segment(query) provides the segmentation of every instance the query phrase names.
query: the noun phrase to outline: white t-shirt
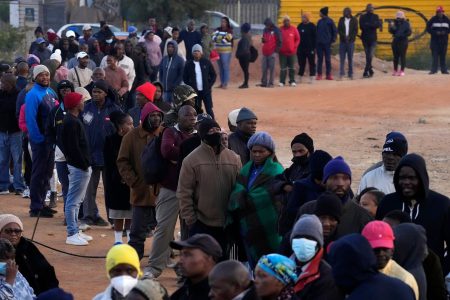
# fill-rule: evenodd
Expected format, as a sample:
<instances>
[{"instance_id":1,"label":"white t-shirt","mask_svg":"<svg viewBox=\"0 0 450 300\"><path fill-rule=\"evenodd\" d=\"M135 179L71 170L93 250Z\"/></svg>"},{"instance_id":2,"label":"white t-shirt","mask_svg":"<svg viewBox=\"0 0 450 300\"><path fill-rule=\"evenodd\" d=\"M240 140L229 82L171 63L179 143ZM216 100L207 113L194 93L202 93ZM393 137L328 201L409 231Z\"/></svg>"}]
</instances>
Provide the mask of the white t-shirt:
<instances>
[{"instance_id":1,"label":"white t-shirt","mask_svg":"<svg viewBox=\"0 0 450 300\"><path fill-rule=\"evenodd\" d=\"M376 188L386 194L386 195L395 192L395 187L393 181L394 172L386 171L383 165L365 174L362 178L358 190L358 195L363 190L368 187L372 187Z\"/></svg>"},{"instance_id":2,"label":"white t-shirt","mask_svg":"<svg viewBox=\"0 0 450 300\"><path fill-rule=\"evenodd\" d=\"M350 20L352 19L348 18L345 18L345 32L347 37L349 36L349 32Z\"/></svg>"},{"instance_id":3,"label":"white t-shirt","mask_svg":"<svg viewBox=\"0 0 450 300\"><path fill-rule=\"evenodd\" d=\"M201 70L200 63L196 61L194 61L195 67L196 80L197 88L198 91L202 91L203 89L202 73Z\"/></svg>"}]
</instances>

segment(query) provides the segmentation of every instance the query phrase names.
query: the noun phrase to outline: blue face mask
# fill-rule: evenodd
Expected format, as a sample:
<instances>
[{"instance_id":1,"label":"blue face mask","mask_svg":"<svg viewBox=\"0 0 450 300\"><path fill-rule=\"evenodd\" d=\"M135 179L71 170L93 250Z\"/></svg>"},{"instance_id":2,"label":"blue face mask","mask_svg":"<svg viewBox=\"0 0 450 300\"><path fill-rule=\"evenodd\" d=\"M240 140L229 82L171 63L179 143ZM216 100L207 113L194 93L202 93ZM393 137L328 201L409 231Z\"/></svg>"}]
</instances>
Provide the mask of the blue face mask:
<instances>
[{"instance_id":1,"label":"blue face mask","mask_svg":"<svg viewBox=\"0 0 450 300\"><path fill-rule=\"evenodd\" d=\"M6 263L4 262L0 262L0 276L6 276Z\"/></svg>"},{"instance_id":2,"label":"blue face mask","mask_svg":"<svg viewBox=\"0 0 450 300\"><path fill-rule=\"evenodd\" d=\"M292 249L297 259L301 262L308 262L314 257L316 253L317 241L310 240L305 238L301 238L297 239L293 239L292 242Z\"/></svg>"}]
</instances>

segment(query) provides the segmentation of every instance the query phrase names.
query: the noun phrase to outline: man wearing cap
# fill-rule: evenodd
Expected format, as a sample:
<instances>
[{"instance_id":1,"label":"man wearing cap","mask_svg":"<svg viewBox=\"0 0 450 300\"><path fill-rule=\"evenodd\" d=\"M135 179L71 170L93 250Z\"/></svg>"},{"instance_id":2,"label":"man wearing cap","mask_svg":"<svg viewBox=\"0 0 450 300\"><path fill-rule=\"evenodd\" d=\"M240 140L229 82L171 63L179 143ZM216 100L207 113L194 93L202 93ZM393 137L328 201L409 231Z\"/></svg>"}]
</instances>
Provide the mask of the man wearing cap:
<instances>
[{"instance_id":1,"label":"man wearing cap","mask_svg":"<svg viewBox=\"0 0 450 300\"><path fill-rule=\"evenodd\" d=\"M365 189L369 187L373 187L386 194L395 193L395 189L393 180L394 172L398 165L402 157L404 157L407 153L407 142L402 135L400 136L390 137L392 133L389 133L384 145L382 152L382 160L383 164L377 168L363 175L359 185L358 194Z\"/></svg>"},{"instance_id":2,"label":"man wearing cap","mask_svg":"<svg viewBox=\"0 0 450 300\"><path fill-rule=\"evenodd\" d=\"M232 110L228 115L228 127L231 133L232 133L236 132L237 128L237 122L236 122L238 114L239 114L240 110L240 108L238 109Z\"/></svg>"},{"instance_id":3,"label":"man wearing cap","mask_svg":"<svg viewBox=\"0 0 450 300\"><path fill-rule=\"evenodd\" d=\"M85 24L82 28L83 36L79 37L79 44L81 45L86 43L87 44L89 40L92 36L92 29L91 25L87 24Z\"/></svg>"},{"instance_id":4,"label":"man wearing cap","mask_svg":"<svg viewBox=\"0 0 450 300\"><path fill-rule=\"evenodd\" d=\"M26 95L25 100L26 104L25 109L25 116L28 135L32 153L32 171L30 187L30 196L31 200L30 207L30 217L41 217L52 218L54 211L43 205L49 185L49 179L53 176L54 156L54 152L51 146L45 140L45 126L50 110L57 105L57 97L54 91L49 87L50 81L50 73L47 67L43 65L38 65L33 68L33 79L35 83L32 89Z\"/></svg>"},{"instance_id":5,"label":"man wearing cap","mask_svg":"<svg viewBox=\"0 0 450 300\"><path fill-rule=\"evenodd\" d=\"M366 13L360 16L359 21L359 26L361 30L361 38L363 45L366 58L366 63L363 75L364 78L368 78L373 77L374 73L372 66L372 60L375 53L377 42L377 29L382 29L382 22L377 14L374 14L374 6L369 3L366 7Z\"/></svg>"},{"instance_id":6,"label":"man wearing cap","mask_svg":"<svg viewBox=\"0 0 450 300\"><path fill-rule=\"evenodd\" d=\"M146 49L147 49L147 56L151 66L152 72L150 76L150 80L151 82L156 81L159 69L162 59L162 55L160 47L159 48L160 43L160 39L156 39L155 37L155 33L153 31L149 30L149 31L145 32L144 36Z\"/></svg>"},{"instance_id":7,"label":"man wearing cap","mask_svg":"<svg viewBox=\"0 0 450 300\"><path fill-rule=\"evenodd\" d=\"M68 30L66 33L66 38L68 39L69 43L69 51L73 53L75 53L79 52L79 44L77 40L76 39L76 35L74 31L72 30Z\"/></svg>"},{"instance_id":8,"label":"man wearing cap","mask_svg":"<svg viewBox=\"0 0 450 300\"><path fill-rule=\"evenodd\" d=\"M38 38L42 38L44 37L44 33L42 28L41 26L37 26L34 31L34 35L36 39L31 44L28 53L31 54L37 49L38 45L36 42Z\"/></svg>"},{"instance_id":9,"label":"man wearing cap","mask_svg":"<svg viewBox=\"0 0 450 300\"><path fill-rule=\"evenodd\" d=\"M446 59L448 44L448 36L450 32L450 20L444 13L444 9L442 6L438 6L436 10L436 15L431 18L427 23L427 31L431 36L430 46L432 54L432 65L431 70L429 74L433 74L437 73L438 69L438 61L439 61L441 73L444 74L449 74L448 69L446 63Z\"/></svg>"},{"instance_id":10,"label":"man wearing cap","mask_svg":"<svg viewBox=\"0 0 450 300\"><path fill-rule=\"evenodd\" d=\"M159 67L159 79L163 85L164 89L163 94L163 99L171 103L173 90L183 81L183 73L185 65L184 61L178 54L178 43L172 39L167 42L167 55L164 56L161 63Z\"/></svg>"},{"instance_id":11,"label":"man wearing cap","mask_svg":"<svg viewBox=\"0 0 450 300\"><path fill-rule=\"evenodd\" d=\"M394 234L390 225L382 221L370 221L364 228L361 234L368 240L370 245L372 248L377 259L377 267L380 272L388 276L396 278L407 284L414 292L416 300L419 300L419 289L416 281L413 275L400 266L399 264L392 259L394 251Z\"/></svg>"},{"instance_id":12,"label":"man wearing cap","mask_svg":"<svg viewBox=\"0 0 450 300\"><path fill-rule=\"evenodd\" d=\"M138 31L137 27L133 26L130 25L128 28L128 34L127 41L130 41L133 46L133 48L138 44L139 40L138 36L137 35L137 31Z\"/></svg>"},{"instance_id":13,"label":"man wearing cap","mask_svg":"<svg viewBox=\"0 0 450 300\"><path fill-rule=\"evenodd\" d=\"M223 228L225 221L225 214L229 200L230 195L233 189L238 174L242 166L240 159L232 150L224 148L221 144L221 130L219 125L213 120L208 119L199 124L199 133L202 143L184 159L181 169L178 183L177 198L180 204L180 215L189 227L191 236L196 233L207 233L214 237L221 245L224 252L226 248L225 234Z\"/></svg>"},{"instance_id":14,"label":"man wearing cap","mask_svg":"<svg viewBox=\"0 0 450 300\"><path fill-rule=\"evenodd\" d=\"M72 58L67 62L67 69L71 69L80 64L76 56ZM89 45L86 43L84 43L80 45L79 50L77 54L81 52L89 53ZM89 56L89 61L87 67L91 70L93 71L97 66L95 62Z\"/></svg>"},{"instance_id":15,"label":"man wearing cap","mask_svg":"<svg viewBox=\"0 0 450 300\"><path fill-rule=\"evenodd\" d=\"M110 113L121 109L108 96L108 85L104 80L99 80L93 85L92 96L92 101L85 106L81 118L84 124L87 136L90 153L92 172L87 189L85 198L83 204L83 218L82 222L91 225L107 226L108 225L99 215L96 201L97 189L104 165L103 152L105 137L114 132L114 127L111 123L109 117Z\"/></svg>"},{"instance_id":16,"label":"man wearing cap","mask_svg":"<svg viewBox=\"0 0 450 300\"><path fill-rule=\"evenodd\" d=\"M73 83L74 87L85 87L91 82L92 78L91 79L93 72L92 70L88 68L89 60L90 62L89 55L85 52L78 52L76 56L76 57L78 61L78 66L76 66L72 69L69 70L68 79L69 81Z\"/></svg>"},{"instance_id":17,"label":"man wearing cap","mask_svg":"<svg viewBox=\"0 0 450 300\"><path fill-rule=\"evenodd\" d=\"M47 43L46 40L42 37L38 38L36 40L37 47L32 54L36 55L39 59L42 63L43 62L48 59L49 59L52 53L51 52L47 47Z\"/></svg>"},{"instance_id":18,"label":"man wearing cap","mask_svg":"<svg viewBox=\"0 0 450 300\"><path fill-rule=\"evenodd\" d=\"M209 59L204 58L201 44L195 44L192 48L192 55L193 59L187 61L184 70L183 79L184 83L193 87L197 94L196 103L197 112L202 112L202 101L205 107L206 113L210 115L213 119L215 118L213 110L212 89L216 79L216 73Z\"/></svg>"},{"instance_id":19,"label":"man wearing cap","mask_svg":"<svg viewBox=\"0 0 450 300\"><path fill-rule=\"evenodd\" d=\"M146 82L136 88L136 106L132 108L128 111L128 113L132 118L134 127L138 127L140 123L141 116L141 112L144 106L149 102L153 102L155 93L156 91L156 87L152 84L148 82Z\"/></svg>"},{"instance_id":20,"label":"man wearing cap","mask_svg":"<svg viewBox=\"0 0 450 300\"><path fill-rule=\"evenodd\" d=\"M349 166L341 156L339 156L328 162L324 168L323 175L323 183L325 184L326 190L335 194L341 200L343 207L343 212L336 233L336 238L339 238L347 234L354 233L360 233L365 225L372 220L372 218L367 211L352 200L353 196L353 193L351 189L351 178L352 174ZM307 213L313 214L316 208L317 201L310 201L301 207L298 214L301 215Z\"/></svg>"},{"instance_id":21,"label":"man wearing cap","mask_svg":"<svg viewBox=\"0 0 450 300\"><path fill-rule=\"evenodd\" d=\"M92 171L90 166L91 160L88 141L84 127L79 117L84 108L84 103L82 100L82 95L74 92L70 92L64 96L64 108L66 112L64 118L61 135L61 141L63 152L67 161L69 185L65 207L65 215L67 226L67 235L66 244L78 246L88 245L92 237L84 234L78 227L78 218L80 206L83 201Z\"/></svg>"},{"instance_id":22,"label":"man wearing cap","mask_svg":"<svg viewBox=\"0 0 450 300\"><path fill-rule=\"evenodd\" d=\"M181 271L186 280L183 286L171 295L171 300L193 299L200 300L209 300L209 294L210 288L208 280L208 276L209 274L223 254L221 247L217 241L214 238L207 234L196 234L184 241L174 241L170 242L170 245L173 249L180 250L180 259L179 263Z\"/></svg>"},{"instance_id":23,"label":"man wearing cap","mask_svg":"<svg viewBox=\"0 0 450 300\"><path fill-rule=\"evenodd\" d=\"M296 86L295 77L295 66L294 68L296 58L297 48L300 43L300 36L298 31L295 27L291 25L291 20L287 14L283 19L283 26L280 27L282 38L282 47L281 45L279 60L280 58L280 81L279 85L284 87L287 73L289 73L289 82L290 86L294 87Z\"/></svg>"},{"instance_id":24,"label":"man wearing cap","mask_svg":"<svg viewBox=\"0 0 450 300\"><path fill-rule=\"evenodd\" d=\"M257 120L257 116L249 109L244 107L239 110L236 120L237 128L236 132L233 132L229 137L229 148L239 155L243 166L250 160L250 151L247 146L248 141L252 135L256 132Z\"/></svg>"}]
</instances>

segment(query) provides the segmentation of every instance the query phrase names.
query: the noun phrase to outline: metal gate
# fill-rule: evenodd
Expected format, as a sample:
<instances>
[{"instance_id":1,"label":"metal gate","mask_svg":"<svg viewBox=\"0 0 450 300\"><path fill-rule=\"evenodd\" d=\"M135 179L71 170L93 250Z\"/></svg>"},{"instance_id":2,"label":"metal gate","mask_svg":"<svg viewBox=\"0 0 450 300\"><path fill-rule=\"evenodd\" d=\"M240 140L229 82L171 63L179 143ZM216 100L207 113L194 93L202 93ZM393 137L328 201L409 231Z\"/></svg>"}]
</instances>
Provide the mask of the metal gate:
<instances>
[{"instance_id":1,"label":"metal gate","mask_svg":"<svg viewBox=\"0 0 450 300\"><path fill-rule=\"evenodd\" d=\"M251 24L262 24L267 17L270 17L275 23L278 17L279 5L279 0L222 0L213 10L219 11L225 14L240 24L247 22Z\"/></svg>"}]
</instances>

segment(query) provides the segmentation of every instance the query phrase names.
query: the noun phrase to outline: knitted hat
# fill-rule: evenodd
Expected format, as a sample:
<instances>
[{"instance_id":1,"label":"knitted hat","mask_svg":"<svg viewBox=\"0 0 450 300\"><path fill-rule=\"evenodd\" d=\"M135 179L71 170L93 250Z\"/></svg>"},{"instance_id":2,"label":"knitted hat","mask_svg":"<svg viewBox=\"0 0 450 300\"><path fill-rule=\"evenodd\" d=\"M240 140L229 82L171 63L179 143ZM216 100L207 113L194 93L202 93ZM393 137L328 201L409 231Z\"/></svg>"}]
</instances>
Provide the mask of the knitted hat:
<instances>
[{"instance_id":1,"label":"knitted hat","mask_svg":"<svg viewBox=\"0 0 450 300\"><path fill-rule=\"evenodd\" d=\"M304 214L298 219L293 228L290 238L291 242L295 238L303 237L307 237L312 238L319 243L320 246L322 247L324 243L323 238L323 232L322 225L319 219L316 215Z\"/></svg>"},{"instance_id":2,"label":"knitted hat","mask_svg":"<svg viewBox=\"0 0 450 300\"><path fill-rule=\"evenodd\" d=\"M88 100L90 100L92 98L89 92L83 87L77 87L76 89L75 87L75 92L81 94L82 96L82 101L85 102Z\"/></svg>"},{"instance_id":3,"label":"knitted hat","mask_svg":"<svg viewBox=\"0 0 450 300\"><path fill-rule=\"evenodd\" d=\"M56 33L52 32L54 33L50 32L47 32L47 36L48 40L50 43L54 42L57 38L58 37Z\"/></svg>"},{"instance_id":4,"label":"knitted hat","mask_svg":"<svg viewBox=\"0 0 450 300\"><path fill-rule=\"evenodd\" d=\"M206 136L211 128L216 128L214 127L220 128L220 125L215 121L211 119L205 119L200 123L198 131L199 133L200 138L203 140Z\"/></svg>"},{"instance_id":5,"label":"knitted hat","mask_svg":"<svg viewBox=\"0 0 450 300\"><path fill-rule=\"evenodd\" d=\"M398 132L391 132L386 136L386 140L384 145L383 146L383 153L392 153L401 157L405 156L407 154L408 150L408 143L404 135Z\"/></svg>"},{"instance_id":6,"label":"knitted hat","mask_svg":"<svg viewBox=\"0 0 450 300\"><path fill-rule=\"evenodd\" d=\"M151 102L147 102L142 109L140 119L142 123L144 122L148 115L156 111L160 113L162 118L164 117L164 113L156 106Z\"/></svg>"},{"instance_id":7,"label":"knitted hat","mask_svg":"<svg viewBox=\"0 0 450 300\"><path fill-rule=\"evenodd\" d=\"M81 94L74 92L68 92L64 97L64 106L66 109L70 109L75 108L78 104L82 102L83 97Z\"/></svg>"},{"instance_id":8,"label":"knitted hat","mask_svg":"<svg viewBox=\"0 0 450 300\"><path fill-rule=\"evenodd\" d=\"M156 86L149 82L145 82L145 83L141 85L136 88L136 91L142 94L148 101L152 101L153 102L155 91L156 93Z\"/></svg>"},{"instance_id":9,"label":"knitted hat","mask_svg":"<svg viewBox=\"0 0 450 300\"><path fill-rule=\"evenodd\" d=\"M33 80L35 80L38 75L44 72L46 72L50 73L49 69L44 65L37 65L33 67Z\"/></svg>"},{"instance_id":10,"label":"knitted hat","mask_svg":"<svg viewBox=\"0 0 450 300\"><path fill-rule=\"evenodd\" d=\"M332 160L332 156L326 152L322 150L317 150L309 157L310 165L311 175L313 179L316 179L322 181L324 168L328 162Z\"/></svg>"},{"instance_id":11,"label":"knitted hat","mask_svg":"<svg viewBox=\"0 0 450 300\"><path fill-rule=\"evenodd\" d=\"M248 33L251 29L251 25L249 23L245 23L241 25L241 31L244 33Z\"/></svg>"},{"instance_id":12,"label":"knitted hat","mask_svg":"<svg viewBox=\"0 0 450 300\"><path fill-rule=\"evenodd\" d=\"M138 291L147 297L147 299L156 300L163 300L168 299L168 295L167 291L161 284L156 281L149 279L145 279L143 280L139 280L137 284L134 286L133 290L137 290Z\"/></svg>"},{"instance_id":13,"label":"knitted hat","mask_svg":"<svg viewBox=\"0 0 450 300\"><path fill-rule=\"evenodd\" d=\"M297 281L296 268L296 264L290 259L282 255L278 254L269 254L261 257L257 264L257 266L269 275L275 278L281 282L284 286L295 283Z\"/></svg>"},{"instance_id":14,"label":"knitted hat","mask_svg":"<svg viewBox=\"0 0 450 300\"><path fill-rule=\"evenodd\" d=\"M61 51L60 49L56 49L54 53L51 54L50 59L54 59L58 61L60 64L62 61Z\"/></svg>"},{"instance_id":15,"label":"knitted hat","mask_svg":"<svg viewBox=\"0 0 450 300\"><path fill-rule=\"evenodd\" d=\"M261 131L262 132L258 132L251 136L247 144L248 149L250 150L254 147L252 146L258 145L264 147L268 150L273 153L275 152L275 144L272 138L267 132Z\"/></svg>"},{"instance_id":16,"label":"knitted hat","mask_svg":"<svg viewBox=\"0 0 450 300\"><path fill-rule=\"evenodd\" d=\"M368 240L370 244L373 249L378 248L383 248L394 249L394 235L393 231L391 227L388 223L381 221L372 221L368 223L363 229L361 234Z\"/></svg>"},{"instance_id":17,"label":"knitted hat","mask_svg":"<svg viewBox=\"0 0 450 300\"><path fill-rule=\"evenodd\" d=\"M36 300L56 300L54 299L63 300L72 300L74 299L73 295L64 291L63 289L59 288L53 288L42 293L37 296Z\"/></svg>"},{"instance_id":18,"label":"knitted hat","mask_svg":"<svg viewBox=\"0 0 450 300\"><path fill-rule=\"evenodd\" d=\"M304 145L312 155L313 151L314 153L314 146L312 138L307 134L306 133L302 133L296 136L295 136L291 143L291 148L294 144L298 143Z\"/></svg>"},{"instance_id":19,"label":"knitted hat","mask_svg":"<svg viewBox=\"0 0 450 300\"><path fill-rule=\"evenodd\" d=\"M59 82L57 86L57 91L58 91L65 88L70 88L73 93L74 90L75 92L73 83L68 80L63 80Z\"/></svg>"},{"instance_id":20,"label":"knitted hat","mask_svg":"<svg viewBox=\"0 0 450 300\"><path fill-rule=\"evenodd\" d=\"M351 181L351 170L349 166L341 156L339 156L335 158L328 162L324 169L324 175L323 182L325 183L328 179L331 176L337 174L341 174L339 173L345 174L349 176Z\"/></svg>"},{"instance_id":21,"label":"knitted hat","mask_svg":"<svg viewBox=\"0 0 450 300\"><path fill-rule=\"evenodd\" d=\"M1 214L0 217L0 232L7 224L11 223L15 223L18 224L21 230L23 230L23 224L20 219L16 216L12 214Z\"/></svg>"},{"instance_id":22,"label":"knitted hat","mask_svg":"<svg viewBox=\"0 0 450 300\"><path fill-rule=\"evenodd\" d=\"M444 10L443 6L438 6L436 10L436 12L440 12L444 13Z\"/></svg>"},{"instance_id":23,"label":"knitted hat","mask_svg":"<svg viewBox=\"0 0 450 300\"><path fill-rule=\"evenodd\" d=\"M228 114L228 120L232 126L237 126L237 122L236 121L239 113L241 109L239 108L240 109L236 109L232 111Z\"/></svg>"},{"instance_id":24,"label":"knitted hat","mask_svg":"<svg viewBox=\"0 0 450 300\"><path fill-rule=\"evenodd\" d=\"M236 119L236 123L238 123L242 121L256 119L257 121L257 116L249 109L245 107L241 108L238 114Z\"/></svg>"},{"instance_id":25,"label":"knitted hat","mask_svg":"<svg viewBox=\"0 0 450 300\"><path fill-rule=\"evenodd\" d=\"M342 214L342 202L339 197L336 196L336 194L330 192L326 192L322 194L321 194L317 200L316 203L316 207L314 213L318 217L326 215L334 217L338 222L340 221Z\"/></svg>"},{"instance_id":26,"label":"knitted hat","mask_svg":"<svg viewBox=\"0 0 450 300\"><path fill-rule=\"evenodd\" d=\"M27 62L30 67L40 64L40 60L36 55L32 54L28 54L27 61Z\"/></svg>"},{"instance_id":27,"label":"knitted hat","mask_svg":"<svg viewBox=\"0 0 450 300\"><path fill-rule=\"evenodd\" d=\"M96 88L101 90L105 92L106 93L108 93L109 89L109 86L107 82L103 80L99 80L94 83L93 88L94 89Z\"/></svg>"},{"instance_id":28,"label":"knitted hat","mask_svg":"<svg viewBox=\"0 0 450 300\"><path fill-rule=\"evenodd\" d=\"M133 266L138 272L138 276L142 275L140 267L140 263L138 255L135 249L127 244L119 244L114 246L108 251L106 259L106 269L108 278L110 278L109 272L116 266L120 264L127 264Z\"/></svg>"},{"instance_id":29,"label":"knitted hat","mask_svg":"<svg viewBox=\"0 0 450 300\"><path fill-rule=\"evenodd\" d=\"M320 13L325 16L328 16L328 9L329 11L328 7L324 7L320 9Z\"/></svg>"},{"instance_id":30,"label":"knitted hat","mask_svg":"<svg viewBox=\"0 0 450 300\"><path fill-rule=\"evenodd\" d=\"M199 44L195 44L192 48L192 53L195 53L193 52L198 51L203 54L203 50L201 45Z\"/></svg>"},{"instance_id":31,"label":"knitted hat","mask_svg":"<svg viewBox=\"0 0 450 300\"><path fill-rule=\"evenodd\" d=\"M398 11L396 14L396 18L405 19L406 19L405 13L402 11Z\"/></svg>"}]
</instances>

